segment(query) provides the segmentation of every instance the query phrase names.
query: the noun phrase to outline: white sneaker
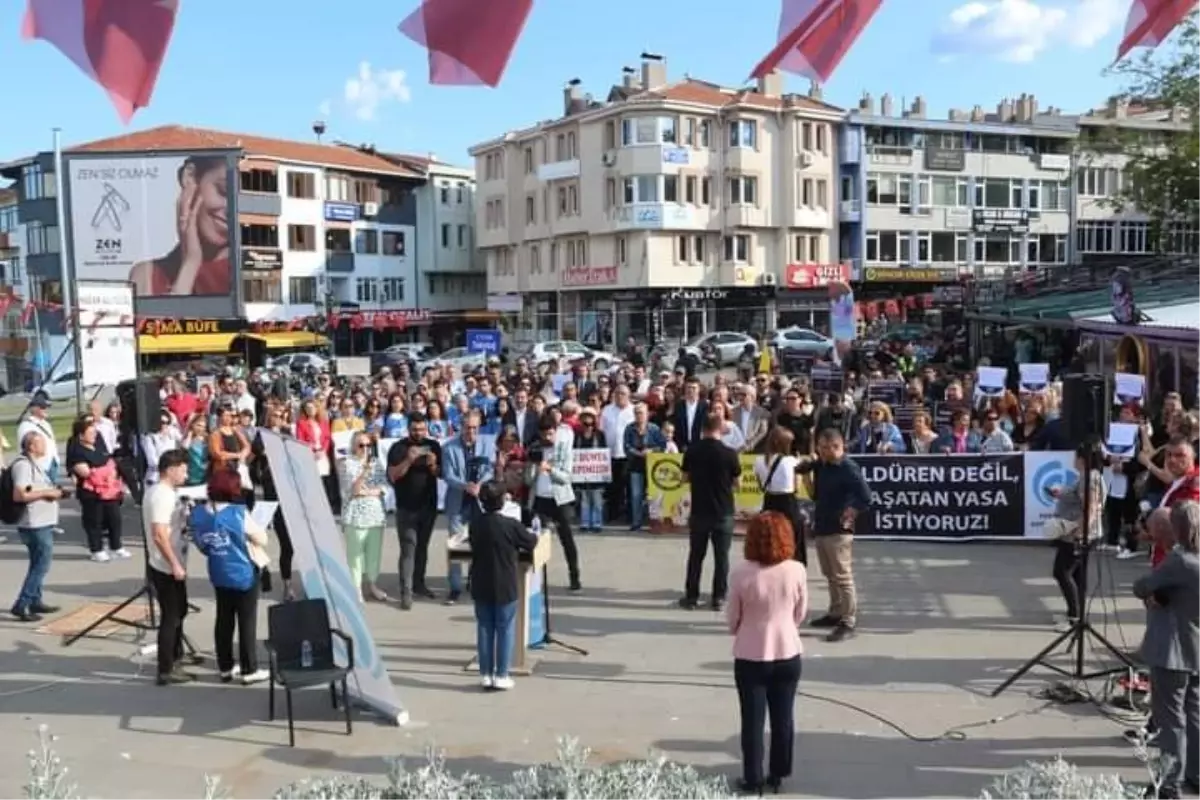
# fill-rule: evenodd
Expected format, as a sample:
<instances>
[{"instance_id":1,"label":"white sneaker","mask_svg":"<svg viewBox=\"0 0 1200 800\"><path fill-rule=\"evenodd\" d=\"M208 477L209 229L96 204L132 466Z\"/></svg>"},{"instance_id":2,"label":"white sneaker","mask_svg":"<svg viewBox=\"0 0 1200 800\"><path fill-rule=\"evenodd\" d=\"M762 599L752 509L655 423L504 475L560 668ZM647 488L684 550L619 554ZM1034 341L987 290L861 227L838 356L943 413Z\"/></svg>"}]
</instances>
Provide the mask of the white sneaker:
<instances>
[{"instance_id":1,"label":"white sneaker","mask_svg":"<svg viewBox=\"0 0 1200 800\"><path fill-rule=\"evenodd\" d=\"M482 675L481 678L481 686L486 689L490 689L494 688L494 678L490 675Z\"/></svg>"},{"instance_id":2,"label":"white sneaker","mask_svg":"<svg viewBox=\"0 0 1200 800\"><path fill-rule=\"evenodd\" d=\"M1116 558L1120 560L1127 560L1135 558L1139 555L1137 552L1122 547L1117 553Z\"/></svg>"},{"instance_id":3,"label":"white sneaker","mask_svg":"<svg viewBox=\"0 0 1200 800\"><path fill-rule=\"evenodd\" d=\"M1060 618L1055 624L1054 628L1057 633L1065 633L1071 629L1075 623L1074 619L1066 618Z\"/></svg>"},{"instance_id":4,"label":"white sneaker","mask_svg":"<svg viewBox=\"0 0 1200 800\"><path fill-rule=\"evenodd\" d=\"M505 691L514 688L515 684L514 680L508 676L503 676L494 678L492 685L495 690Z\"/></svg>"},{"instance_id":5,"label":"white sneaker","mask_svg":"<svg viewBox=\"0 0 1200 800\"><path fill-rule=\"evenodd\" d=\"M244 685L249 685L266 681L269 677L269 672L266 670L261 668L252 673L242 675L241 680Z\"/></svg>"},{"instance_id":6,"label":"white sneaker","mask_svg":"<svg viewBox=\"0 0 1200 800\"><path fill-rule=\"evenodd\" d=\"M110 554L106 551L99 551L91 553L90 560L97 563L105 563L111 560Z\"/></svg>"},{"instance_id":7,"label":"white sneaker","mask_svg":"<svg viewBox=\"0 0 1200 800\"><path fill-rule=\"evenodd\" d=\"M122 547L114 551L109 551L109 554L112 559L117 559L122 560L131 558L133 554L126 548Z\"/></svg>"}]
</instances>

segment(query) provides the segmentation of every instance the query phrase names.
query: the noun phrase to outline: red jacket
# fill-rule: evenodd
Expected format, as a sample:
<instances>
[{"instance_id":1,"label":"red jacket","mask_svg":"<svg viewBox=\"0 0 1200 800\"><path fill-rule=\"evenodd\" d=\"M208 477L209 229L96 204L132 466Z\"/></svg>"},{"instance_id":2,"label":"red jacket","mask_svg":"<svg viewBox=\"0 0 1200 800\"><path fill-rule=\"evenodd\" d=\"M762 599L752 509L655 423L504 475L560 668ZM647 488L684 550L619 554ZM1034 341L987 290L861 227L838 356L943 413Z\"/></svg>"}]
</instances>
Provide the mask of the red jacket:
<instances>
[{"instance_id":1,"label":"red jacket","mask_svg":"<svg viewBox=\"0 0 1200 800\"><path fill-rule=\"evenodd\" d=\"M1200 502L1200 470L1194 468L1177 482L1172 484L1164 495L1160 507L1171 508L1187 501ZM1165 559L1170 550L1155 541L1151 553L1151 566L1156 566Z\"/></svg>"},{"instance_id":2,"label":"red jacket","mask_svg":"<svg viewBox=\"0 0 1200 800\"><path fill-rule=\"evenodd\" d=\"M319 445L323 451L329 451L332 443L329 422L318 420L316 426L312 424L312 420L300 419L296 424L296 439L310 446Z\"/></svg>"}]
</instances>

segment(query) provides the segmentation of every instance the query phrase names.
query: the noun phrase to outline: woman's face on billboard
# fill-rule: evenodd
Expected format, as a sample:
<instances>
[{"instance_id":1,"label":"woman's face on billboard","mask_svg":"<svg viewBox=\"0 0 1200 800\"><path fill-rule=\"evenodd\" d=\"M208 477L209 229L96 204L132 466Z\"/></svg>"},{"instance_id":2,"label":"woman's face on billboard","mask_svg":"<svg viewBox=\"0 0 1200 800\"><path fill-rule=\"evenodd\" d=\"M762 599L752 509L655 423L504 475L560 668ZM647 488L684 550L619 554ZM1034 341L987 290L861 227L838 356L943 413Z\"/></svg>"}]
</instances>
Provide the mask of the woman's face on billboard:
<instances>
[{"instance_id":1,"label":"woman's face on billboard","mask_svg":"<svg viewBox=\"0 0 1200 800\"><path fill-rule=\"evenodd\" d=\"M212 247L224 247L228 240L227 215L227 171L223 166L207 170L199 175L196 187L199 207L197 217L198 232L202 241Z\"/></svg>"}]
</instances>

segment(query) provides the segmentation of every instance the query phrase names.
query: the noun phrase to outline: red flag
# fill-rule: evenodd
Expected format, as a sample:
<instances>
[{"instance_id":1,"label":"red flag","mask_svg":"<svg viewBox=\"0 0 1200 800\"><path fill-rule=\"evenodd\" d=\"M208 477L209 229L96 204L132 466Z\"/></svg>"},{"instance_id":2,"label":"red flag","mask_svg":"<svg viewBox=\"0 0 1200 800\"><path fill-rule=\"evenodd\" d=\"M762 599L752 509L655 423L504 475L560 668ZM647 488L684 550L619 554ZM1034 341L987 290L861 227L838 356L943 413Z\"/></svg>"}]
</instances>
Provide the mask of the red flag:
<instances>
[{"instance_id":1,"label":"red flag","mask_svg":"<svg viewBox=\"0 0 1200 800\"><path fill-rule=\"evenodd\" d=\"M1194 0L1133 0L1126 22L1125 34L1119 44L1116 60L1120 60L1131 50L1137 47L1154 47L1162 43L1176 26L1192 11L1196 4Z\"/></svg>"},{"instance_id":2,"label":"red flag","mask_svg":"<svg viewBox=\"0 0 1200 800\"><path fill-rule=\"evenodd\" d=\"M826 82L846 53L880 7L882 0L783 0L777 44L752 71L752 77L762 77L777 69L806 76L815 81Z\"/></svg>"},{"instance_id":3,"label":"red flag","mask_svg":"<svg viewBox=\"0 0 1200 800\"><path fill-rule=\"evenodd\" d=\"M22 33L25 39L41 39L51 44L75 63L82 71L105 89L123 122L128 124L137 110L148 106L173 30L178 8L178 0L28 0Z\"/></svg>"},{"instance_id":4,"label":"red flag","mask_svg":"<svg viewBox=\"0 0 1200 800\"><path fill-rule=\"evenodd\" d=\"M428 49L430 83L444 85L474 85L483 84L494 87L499 83L532 7L532 0L490 0L483 4L475 0L422 0L421 6L400 23L399 32Z\"/></svg>"},{"instance_id":5,"label":"red flag","mask_svg":"<svg viewBox=\"0 0 1200 800\"><path fill-rule=\"evenodd\" d=\"M287 329L290 331L298 331L304 328L306 323L306 319L298 316L290 321Z\"/></svg>"},{"instance_id":6,"label":"red flag","mask_svg":"<svg viewBox=\"0 0 1200 800\"><path fill-rule=\"evenodd\" d=\"M19 323L21 326L25 326L29 325L36 310L36 305L32 302L26 303L21 312L19 319Z\"/></svg>"}]
</instances>

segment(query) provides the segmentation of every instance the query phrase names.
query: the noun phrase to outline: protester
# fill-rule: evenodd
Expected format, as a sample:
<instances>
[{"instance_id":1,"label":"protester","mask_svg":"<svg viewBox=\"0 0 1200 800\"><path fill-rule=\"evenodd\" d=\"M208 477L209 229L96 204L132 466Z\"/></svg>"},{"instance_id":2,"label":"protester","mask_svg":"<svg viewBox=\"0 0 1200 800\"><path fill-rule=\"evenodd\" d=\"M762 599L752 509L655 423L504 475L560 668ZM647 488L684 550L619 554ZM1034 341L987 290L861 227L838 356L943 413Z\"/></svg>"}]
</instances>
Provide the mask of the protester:
<instances>
[{"instance_id":1,"label":"protester","mask_svg":"<svg viewBox=\"0 0 1200 800\"><path fill-rule=\"evenodd\" d=\"M12 616L21 622L36 622L42 620L42 615L56 613L58 608L45 603L43 597L43 585L53 559L54 530L59 521L59 502L66 494L49 477L39 464L45 463L46 450L51 443L37 430L28 430L19 441L21 453L10 465L13 490L13 502L22 506L16 525L18 534L28 553L29 562L24 580L11 609Z\"/></svg>"},{"instance_id":2,"label":"protester","mask_svg":"<svg viewBox=\"0 0 1200 800\"><path fill-rule=\"evenodd\" d=\"M622 383L613 393L611 404L605 406L600 413L598 426L610 451L612 479L609 485L608 498L607 518L615 523L627 518L627 510L629 506L627 468L627 458L624 445L626 428L634 421L634 411L630 398L629 388Z\"/></svg>"},{"instance_id":3,"label":"protester","mask_svg":"<svg viewBox=\"0 0 1200 800\"><path fill-rule=\"evenodd\" d=\"M634 422L625 429L625 450L628 460L630 515L630 531L640 531L646 520L646 484L647 456L654 452L668 452L667 447L675 445L671 438L672 431L661 430L649 420L649 410L644 402L639 402L634 407Z\"/></svg>"},{"instance_id":4,"label":"protester","mask_svg":"<svg viewBox=\"0 0 1200 800\"><path fill-rule=\"evenodd\" d=\"M581 532L601 532L605 519L604 498L605 482L587 481L574 484L579 510L579 524ZM589 449L609 450L606 434L596 428L596 412L590 407L579 411L579 430L574 433L574 450ZM627 448L623 447L622 470L628 475L628 462L632 459ZM618 481L615 469L609 484L615 486ZM637 515L632 509L632 490L630 490L630 517ZM631 426L625 426L622 433L623 439Z\"/></svg>"},{"instance_id":5,"label":"protester","mask_svg":"<svg viewBox=\"0 0 1200 800\"><path fill-rule=\"evenodd\" d=\"M406 436L392 445L387 455L387 476L394 492L396 525L400 546L398 571L401 609L410 609L415 596L434 600L436 596L426 584L429 545L437 515L438 479L442 452L439 443L428 435L426 417L418 411L407 418Z\"/></svg>"},{"instance_id":6,"label":"protester","mask_svg":"<svg viewBox=\"0 0 1200 800\"><path fill-rule=\"evenodd\" d=\"M465 537L471 522L480 512L478 497L480 485L493 479L495 460L494 447L479 439L481 420L479 412L471 411L463 415L459 435L444 445L442 452L442 473L445 484L444 510L451 539ZM450 590L446 600L446 604L455 604L463 591L461 569L458 564L451 564L449 571Z\"/></svg>"},{"instance_id":7,"label":"protester","mask_svg":"<svg viewBox=\"0 0 1200 800\"><path fill-rule=\"evenodd\" d=\"M777 425L768 436L765 453L754 460L753 471L763 494L762 512L777 512L788 519L794 536L793 551L797 560L807 566L807 547L804 534L804 523L801 517L799 501L797 497L797 471L801 463L798 457L791 455L795 436L786 428Z\"/></svg>"},{"instance_id":8,"label":"protester","mask_svg":"<svg viewBox=\"0 0 1200 800\"><path fill-rule=\"evenodd\" d=\"M190 682L195 677L181 668L184 643L183 623L188 609L186 559L187 554L184 533L187 516L177 492L187 480L187 454L181 450L172 450L162 455L158 463L159 481L147 493L143 507L143 517L150 581L158 608L157 655L157 682L160 686Z\"/></svg>"},{"instance_id":9,"label":"protester","mask_svg":"<svg viewBox=\"0 0 1200 800\"><path fill-rule=\"evenodd\" d=\"M162 454L179 447L181 438L170 414L164 411L157 420L155 429L141 437L142 458L145 466L144 483L149 487L158 481L157 463ZM106 449L110 453L116 453L116 448L110 445L104 437L103 419L97 418L96 425Z\"/></svg>"},{"instance_id":10,"label":"protester","mask_svg":"<svg viewBox=\"0 0 1200 800\"><path fill-rule=\"evenodd\" d=\"M528 452L526 475L532 512L541 519L543 524L553 525L562 547L568 570L570 592L582 591L579 557L571 526L571 507L575 500L572 477L574 438L569 429L561 430L551 413L543 414L539 426L540 440L531 446Z\"/></svg>"},{"instance_id":11,"label":"protester","mask_svg":"<svg viewBox=\"0 0 1200 800\"><path fill-rule=\"evenodd\" d=\"M383 531L386 524L386 516L382 498L386 480L384 469L380 464L371 437L360 430L354 433L347 456L339 462L339 476L342 493L342 528L345 541L347 562L353 585L361 600L365 596L379 602L385 602L390 598L377 584L381 569Z\"/></svg>"},{"instance_id":12,"label":"protester","mask_svg":"<svg viewBox=\"0 0 1200 800\"><path fill-rule=\"evenodd\" d=\"M1044 523L1045 536L1053 541L1056 551L1052 573L1066 604L1066 618L1058 621L1057 626L1061 631L1070 627L1079 619L1084 599L1081 595L1082 577L1079 573L1084 564L1083 549L1091 546L1101 533L1105 491L1102 470L1101 456L1094 445L1085 444L1076 449L1074 467L1079 476L1088 475L1089 481L1079 480L1072 486L1050 486L1049 493L1056 500L1053 516Z\"/></svg>"},{"instance_id":13,"label":"protester","mask_svg":"<svg viewBox=\"0 0 1200 800\"><path fill-rule=\"evenodd\" d=\"M80 506L82 525L92 561L102 563L115 559L128 559L132 554L122 545L122 525L121 506L125 492L125 486L120 477L116 462L100 438L95 418L88 413L75 420L66 453L67 469L75 479Z\"/></svg>"},{"instance_id":14,"label":"protester","mask_svg":"<svg viewBox=\"0 0 1200 800\"><path fill-rule=\"evenodd\" d=\"M296 593L293 584L293 567L294 550L282 506L276 506L271 525L279 541L279 569L282 582L282 593L285 601L295 599ZM251 463L256 485L261 486L264 501L279 503L279 496L277 486L263 449L261 436L256 436L253 443L254 457ZM276 404L269 402L266 407L266 429L282 437L291 438L291 433L286 424L281 410Z\"/></svg>"},{"instance_id":15,"label":"protester","mask_svg":"<svg viewBox=\"0 0 1200 800\"><path fill-rule=\"evenodd\" d=\"M685 450L681 467L690 484L691 508L689 522L689 543L686 567L684 596L678 602L684 609L696 609L699 604L702 569L710 544L713 552L713 571L710 604L715 611L724 608L728 584L729 554L733 532L734 502L734 487L741 473L741 466L737 453L720 441L724 422L720 414L710 413L702 420L701 437ZM689 386L695 386L694 379L689 379Z\"/></svg>"}]
</instances>

